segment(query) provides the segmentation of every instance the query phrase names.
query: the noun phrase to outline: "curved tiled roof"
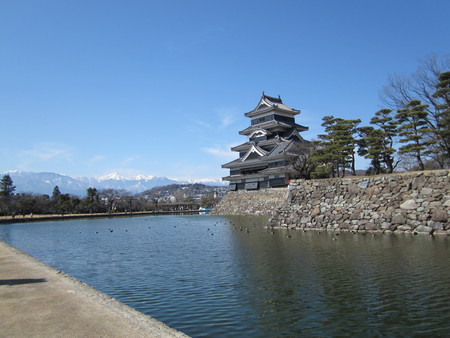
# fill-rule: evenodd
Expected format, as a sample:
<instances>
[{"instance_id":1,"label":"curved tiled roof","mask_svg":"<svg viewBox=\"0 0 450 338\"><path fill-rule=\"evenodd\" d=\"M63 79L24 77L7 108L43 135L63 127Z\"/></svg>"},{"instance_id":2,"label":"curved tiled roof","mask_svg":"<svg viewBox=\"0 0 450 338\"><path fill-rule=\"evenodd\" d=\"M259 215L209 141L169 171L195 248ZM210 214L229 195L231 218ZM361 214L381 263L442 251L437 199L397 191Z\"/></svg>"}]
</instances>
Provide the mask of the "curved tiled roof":
<instances>
[{"instance_id":1,"label":"curved tiled roof","mask_svg":"<svg viewBox=\"0 0 450 338\"><path fill-rule=\"evenodd\" d=\"M265 129L269 130L275 128L280 127L285 129L294 128L299 131L305 131L309 129L310 128L295 123L293 124L289 124L287 123L274 120L269 120L271 121L264 122L257 125L251 126L241 131L239 131L239 134L243 135L247 135L258 129Z\"/></svg>"},{"instance_id":2,"label":"curved tiled roof","mask_svg":"<svg viewBox=\"0 0 450 338\"><path fill-rule=\"evenodd\" d=\"M256 116L260 114L266 113L272 110L276 110L287 113L291 115L296 115L300 113L300 110L295 109L283 103L280 97L276 98L269 96L265 95L264 91L259 102L255 108L252 111L245 113L245 116L250 117Z\"/></svg>"}]
</instances>

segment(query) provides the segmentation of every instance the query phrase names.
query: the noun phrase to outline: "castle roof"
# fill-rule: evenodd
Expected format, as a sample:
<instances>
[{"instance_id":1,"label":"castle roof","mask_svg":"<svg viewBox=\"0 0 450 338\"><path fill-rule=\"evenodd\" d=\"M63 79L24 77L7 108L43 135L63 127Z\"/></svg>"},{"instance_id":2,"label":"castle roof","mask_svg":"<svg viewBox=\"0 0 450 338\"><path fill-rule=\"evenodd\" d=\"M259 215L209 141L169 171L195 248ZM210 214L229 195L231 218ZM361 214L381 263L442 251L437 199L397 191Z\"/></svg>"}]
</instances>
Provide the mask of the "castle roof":
<instances>
[{"instance_id":1,"label":"castle roof","mask_svg":"<svg viewBox=\"0 0 450 338\"><path fill-rule=\"evenodd\" d=\"M262 129L268 130L277 129L281 129L279 130L294 128L299 131L306 131L310 128L295 123L291 124L274 120L271 120L251 126L241 131L239 131L239 134L244 135L248 135L257 130Z\"/></svg>"},{"instance_id":2,"label":"castle roof","mask_svg":"<svg viewBox=\"0 0 450 338\"><path fill-rule=\"evenodd\" d=\"M269 152L265 151L261 148L251 144L250 148L245 155L237 159L221 166L224 168L229 168L252 167L262 167L267 166L268 163L275 161L284 157L285 155L294 144L294 141L282 140ZM260 156L254 157L249 157L250 153L256 153Z\"/></svg>"},{"instance_id":3,"label":"castle roof","mask_svg":"<svg viewBox=\"0 0 450 338\"><path fill-rule=\"evenodd\" d=\"M290 107L283 103L280 97L276 98L269 96L265 95L263 92L259 102L256 107L252 111L245 113L245 116L250 117L254 117L263 114L265 114L270 111L275 110L282 113L294 116L300 113L300 110L294 109Z\"/></svg>"}]
</instances>

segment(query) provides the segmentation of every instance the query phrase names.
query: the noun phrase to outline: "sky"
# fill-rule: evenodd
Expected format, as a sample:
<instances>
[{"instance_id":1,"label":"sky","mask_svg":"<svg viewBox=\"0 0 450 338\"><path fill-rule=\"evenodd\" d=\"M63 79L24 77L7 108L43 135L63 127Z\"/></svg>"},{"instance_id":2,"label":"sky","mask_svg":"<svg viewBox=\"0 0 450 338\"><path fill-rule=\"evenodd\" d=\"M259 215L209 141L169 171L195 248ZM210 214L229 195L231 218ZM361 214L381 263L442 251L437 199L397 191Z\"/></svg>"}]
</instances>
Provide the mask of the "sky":
<instances>
[{"instance_id":1,"label":"sky","mask_svg":"<svg viewBox=\"0 0 450 338\"><path fill-rule=\"evenodd\" d=\"M360 118L366 126L375 112L384 107L379 98L379 93L391 74L411 74L416 70L419 60L432 54L445 55L450 54L450 0L380 0L376 1L354 0L292 1L238 0L215 1L87 0L68 1L52 0L0 0L0 172L19 170L94 177L116 172L123 176L148 175L187 179L219 179L229 173L220 166L238 157L229 149L248 140L237 132L250 126L250 119L243 114L255 108L263 91L268 95L281 97L284 103L301 111L295 121L310 128L302 137L311 140L322 132L322 117L329 115L344 118ZM365 169L366 161L358 161L359 169Z\"/></svg>"}]
</instances>

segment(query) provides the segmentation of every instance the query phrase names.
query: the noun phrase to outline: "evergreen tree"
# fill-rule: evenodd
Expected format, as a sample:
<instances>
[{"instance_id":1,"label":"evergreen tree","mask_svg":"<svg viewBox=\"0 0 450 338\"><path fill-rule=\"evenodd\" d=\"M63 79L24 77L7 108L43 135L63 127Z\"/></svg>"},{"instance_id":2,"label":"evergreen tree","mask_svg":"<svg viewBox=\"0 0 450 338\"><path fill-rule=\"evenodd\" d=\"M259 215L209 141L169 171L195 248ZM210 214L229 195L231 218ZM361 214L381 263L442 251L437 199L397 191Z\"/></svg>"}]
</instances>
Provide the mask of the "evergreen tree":
<instances>
[{"instance_id":1,"label":"evergreen tree","mask_svg":"<svg viewBox=\"0 0 450 338\"><path fill-rule=\"evenodd\" d=\"M442 104L437 106L438 112L437 116L438 118L438 133L442 142L441 141L442 148L445 158L444 162L448 165L450 164L450 71L439 74L439 82L436 87L438 88L433 97L442 99Z\"/></svg>"},{"instance_id":2,"label":"evergreen tree","mask_svg":"<svg viewBox=\"0 0 450 338\"><path fill-rule=\"evenodd\" d=\"M330 168L332 177L338 176L340 175L345 176L345 172L346 168L350 168L353 174L356 175L355 164L355 150L357 142L354 136L357 130L356 127L362 121L358 120L347 120L330 116L326 116L321 120L325 121L322 124L327 134L318 135L319 139L318 148L312 153L311 160L318 164L324 165Z\"/></svg>"},{"instance_id":3,"label":"evergreen tree","mask_svg":"<svg viewBox=\"0 0 450 338\"><path fill-rule=\"evenodd\" d=\"M58 186L55 186L52 193L52 200L58 200L61 195L61 193Z\"/></svg>"},{"instance_id":4,"label":"evergreen tree","mask_svg":"<svg viewBox=\"0 0 450 338\"><path fill-rule=\"evenodd\" d=\"M13 185L13 181L9 175L7 174L6 176L5 174L0 182L0 195L6 197L12 195L15 190L16 187Z\"/></svg>"},{"instance_id":5,"label":"evergreen tree","mask_svg":"<svg viewBox=\"0 0 450 338\"><path fill-rule=\"evenodd\" d=\"M398 126L397 121L395 121L392 115L392 110L388 109L383 109L375 113L375 116L371 119L370 123L379 127L379 138L380 144L378 145L372 144L376 147L380 147L381 154L380 152L381 157L380 161L386 165L387 171L388 173L392 173L396 167L394 156L396 151L394 147L394 139L397 135L397 130Z\"/></svg>"},{"instance_id":6,"label":"evergreen tree","mask_svg":"<svg viewBox=\"0 0 450 338\"><path fill-rule=\"evenodd\" d=\"M350 120L341 119L337 119L337 122L335 126L336 134L338 141L338 149L341 153L341 157L342 175L345 176L345 168L350 168L353 175L356 175L355 160L355 151L357 143L355 136L357 130L357 126L361 121L360 119Z\"/></svg>"},{"instance_id":7,"label":"evergreen tree","mask_svg":"<svg viewBox=\"0 0 450 338\"><path fill-rule=\"evenodd\" d=\"M326 116L322 118L323 123L321 124L325 129L326 134L318 134L319 141L316 142L317 146L316 150L312 153L311 160L318 164L318 170L321 170L322 166L328 167L330 171L332 177L335 177L338 172L339 155L337 149L337 143L334 137L333 130L333 126L335 123L335 118L332 116Z\"/></svg>"},{"instance_id":8,"label":"evergreen tree","mask_svg":"<svg viewBox=\"0 0 450 338\"><path fill-rule=\"evenodd\" d=\"M382 145L384 141L382 131L369 126L370 127L364 127L358 128L360 139L358 142L359 147L358 151L358 155L362 156L367 159L371 159L371 173L375 174L379 174L385 171L382 165L383 157L383 149Z\"/></svg>"},{"instance_id":9,"label":"evergreen tree","mask_svg":"<svg viewBox=\"0 0 450 338\"><path fill-rule=\"evenodd\" d=\"M96 188L88 188L86 193L86 197L82 199L79 204L79 211L86 213L90 213L99 212L101 211L101 205L99 196L98 192Z\"/></svg>"},{"instance_id":10,"label":"evergreen tree","mask_svg":"<svg viewBox=\"0 0 450 338\"><path fill-rule=\"evenodd\" d=\"M431 130L428 126L427 116L428 114L425 110L428 105L422 105L419 100L413 100L407 104L405 109L399 110L395 117L396 117L399 123L399 128L398 128L400 139L400 143L405 143L405 145L399 148L399 154L408 154L415 157L417 161L420 170L425 170L423 159L427 152L428 147L435 142L427 137Z\"/></svg>"}]
</instances>

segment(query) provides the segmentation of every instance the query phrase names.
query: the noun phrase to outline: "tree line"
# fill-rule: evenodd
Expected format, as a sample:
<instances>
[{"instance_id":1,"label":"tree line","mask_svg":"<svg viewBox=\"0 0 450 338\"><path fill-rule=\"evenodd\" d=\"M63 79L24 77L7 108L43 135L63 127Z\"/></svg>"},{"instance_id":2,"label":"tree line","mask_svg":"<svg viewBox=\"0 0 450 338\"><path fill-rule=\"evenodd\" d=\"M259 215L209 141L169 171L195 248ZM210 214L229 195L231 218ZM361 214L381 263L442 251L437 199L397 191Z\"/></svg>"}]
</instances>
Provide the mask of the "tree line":
<instances>
[{"instance_id":1,"label":"tree line","mask_svg":"<svg viewBox=\"0 0 450 338\"><path fill-rule=\"evenodd\" d=\"M218 202L211 196L205 196L200 201L196 201L192 198L187 198L181 202L173 203L161 202L156 198L148 200L145 196L133 195L124 190L107 189L99 190L95 188L88 188L85 197L80 197L61 192L58 186L55 186L51 195L39 195L28 193L14 193L16 188L13 181L9 175L4 175L0 182L0 216L12 215L17 216L21 215L44 214L82 214L124 212L159 211L171 211L196 210L201 206L209 207Z\"/></svg>"},{"instance_id":2,"label":"tree line","mask_svg":"<svg viewBox=\"0 0 450 338\"><path fill-rule=\"evenodd\" d=\"M294 170L293 176L306 179L332 177L342 177L349 173L356 176L355 160L357 154L371 161L366 174L392 173L400 167L404 170L417 170L450 168L450 58L440 58L433 56L422 61L416 73L409 77L393 76L383 90L381 97L387 107L376 112L370 120L370 126L360 126L361 119L345 119L329 115L322 118L325 133L317 135L318 139L312 143L311 150L291 159Z\"/></svg>"}]
</instances>

